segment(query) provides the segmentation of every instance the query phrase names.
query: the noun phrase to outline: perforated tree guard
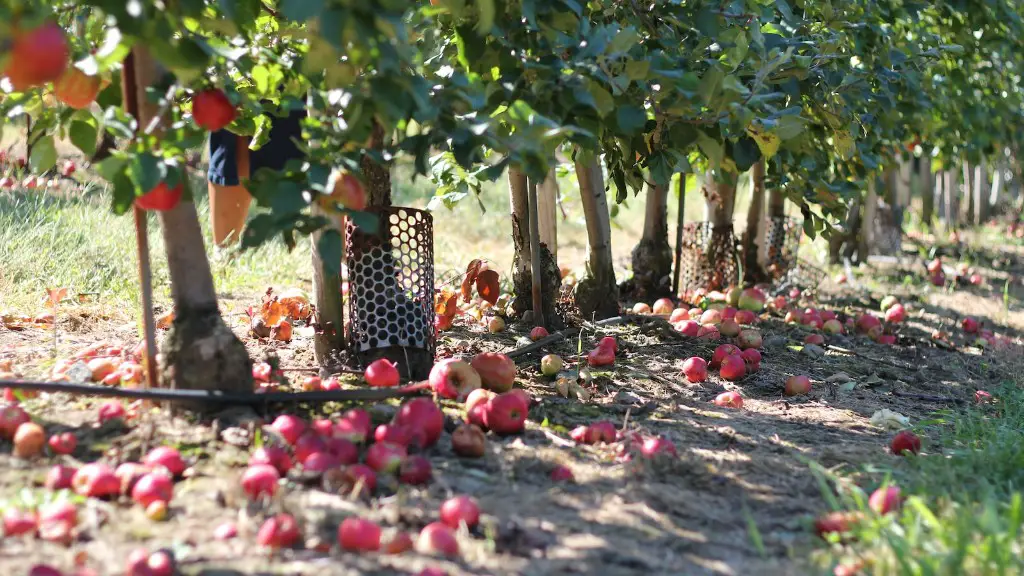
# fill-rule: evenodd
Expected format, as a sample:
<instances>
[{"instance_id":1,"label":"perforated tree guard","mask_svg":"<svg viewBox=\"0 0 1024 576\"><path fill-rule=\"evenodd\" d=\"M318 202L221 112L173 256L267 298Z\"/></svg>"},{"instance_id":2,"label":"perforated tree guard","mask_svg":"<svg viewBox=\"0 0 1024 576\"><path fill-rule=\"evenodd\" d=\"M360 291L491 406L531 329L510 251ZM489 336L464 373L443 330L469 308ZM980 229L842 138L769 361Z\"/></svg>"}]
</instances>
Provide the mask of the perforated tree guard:
<instances>
[{"instance_id":1,"label":"perforated tree guard","mask_svg":"<svg viewBox=\"0 0 1024 576\"><path fill-rule=\"evenodd\" d=\"M783 216L781 217L768 217L765 221L765 240L762 248L765 265L765 270L774 281L783 278L791 271L797 261L797 256L802 233L802 222L792 218Z\"/></svg>"},{"instance_id":2,"label":"perforated tree guard","mask_svg":"<svg viewBox=\"0 0 1024 576\"><path fill-rule=\"evenodd\" d=\"M347 340L349 351L366 365L380 357L398 363L401 374L413 379L426 378L433 363L435 344L433 295L434 289L433 241L432 217L429 212L408 208L389 207L367 209L368 213L378 219L377 233L367 233L350 220L347 227L346 256L350 286L347 310L349 325Z\"/></svg>"},{"instance_id":3,"label":"perforated tree guard","mask_svg":"<svg viewBox=\"0 0 1024 576\"><path fill-rule=\"evenodd\" d=\"M683 226L680 275L680 290L685 294L699 289L712 290L723 290L738 283L738 257L737 242L731 225L718 228L714 228L710 222L689 222Z\"/></svg>"},{"instance_id":4,"label":"perforated tree guard","mask_svg":"<svg viewBox=\"0 0 1024 576\"><path fill-rule=\"evenodd\" d=\"M781 292L794 287L799 288L805 292L815 292L827 280L827 273L823 270L803 260L797 259L792 267L776 282L776 288Z\"/></svg>"},{"instance_id":5,"label":"perforated tree guard","mask_svg":"<svg viewBox=\"0 0 1024 576\"><path fill-rule=\"evenodd\" d=\"M880 200L878 204L875 221L873 223L873 239L871 249L874 254L889 255L895 255L901 252L902 233L901 228L902 214L898 213L898 209Z\"/></svg>"}]
</instances>

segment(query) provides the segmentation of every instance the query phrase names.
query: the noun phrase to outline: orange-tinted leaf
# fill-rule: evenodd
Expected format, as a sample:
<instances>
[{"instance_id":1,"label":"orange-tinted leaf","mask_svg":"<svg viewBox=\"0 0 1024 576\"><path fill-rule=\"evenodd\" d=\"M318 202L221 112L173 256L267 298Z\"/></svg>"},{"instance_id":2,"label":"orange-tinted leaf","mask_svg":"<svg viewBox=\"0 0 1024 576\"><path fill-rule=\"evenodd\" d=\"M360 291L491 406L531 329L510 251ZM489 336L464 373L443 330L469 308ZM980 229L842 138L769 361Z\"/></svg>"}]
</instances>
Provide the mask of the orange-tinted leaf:
<instances>
[{"instance_id":1,"label":"orange-tinted leaf","mask_svg":"<svg viewBox=\"0 0 1024 576\"><path fill-rule=\"evenodd\" d=\"M496 303L500 293L499 280L499 276L497 272L493 270L484 270L479 273L476 280L477 290L481 298L492 304Z\"/></svg>"},{"instance_id":2,"label":"orange-tinted leaf","mask_svg":"<svg viewBox=\"0 0 1024 576\"><path fill-rule=\"evenodd\" d=\"M173 309L159 316L156 321L156 328L165 330L170 328L175 318L175 314Z\"/></svg>"},{"instance_id":3,"label":"orange-tinted leaf","mask_svg":"<svg viewBox=\"0 0 1024 576\"><path fill-rule=\"evenodd\" d=\"M449 290L445 289L437 293L435 300L435 313L439 315L451 318L455 316L458 310L457 303L458 303L457 294Z\"/></svg>"},{"instance_id":4,"label":"orange-tinted leaf","mask_svg":"<svg viewBox=\"0 0 1024 576\"><path fill-rule=\"evenodd\" d=\"M469 302L472 296L472 288L477 279L481 267L482 261L479 259L474 259L468 264L461 286L461 293L464 302Z\"/></svg>"},{"instance_id":5,"label":"orange-tinted leaf","mask_svg":"<svg viewBox=\"0 0 1024 576\"><path fill-rule=\"evenodd\" d=\"M47 288L47 300L48 304L52 307L56 306L57 304L67 296L68 288Z\"/></svg>"}]
</instances>

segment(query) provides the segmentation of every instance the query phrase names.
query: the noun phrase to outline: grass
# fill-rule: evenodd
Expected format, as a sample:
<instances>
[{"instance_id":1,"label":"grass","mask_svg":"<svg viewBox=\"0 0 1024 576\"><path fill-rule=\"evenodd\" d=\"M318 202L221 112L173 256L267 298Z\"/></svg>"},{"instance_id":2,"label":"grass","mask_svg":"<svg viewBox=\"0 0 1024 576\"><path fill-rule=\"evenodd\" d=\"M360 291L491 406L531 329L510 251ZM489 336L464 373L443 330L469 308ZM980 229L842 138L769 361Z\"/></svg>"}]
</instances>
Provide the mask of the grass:
<instances>
[{"instance_id":1,"label":"grass","mask_svg":"<svg viewBox=\"0 0 1024 576\"><path fill-rule=\"evenodd\" d=\"M829 564L862 562L864 573L894 575L1003 575L1024 573L1024 398L1024 391L1013 385L1008 385L996 392L996 403L938 415L928 426L936 428L935 441L925 446L925 455L908 458L906 464L886 473L908 497L900 514L885 517L869 514L868 520L856 529L850 544L832 543L824 557ZM858 489L842 490L837 505L865 509L866 494Z\"/></svg>"}]
</instances>

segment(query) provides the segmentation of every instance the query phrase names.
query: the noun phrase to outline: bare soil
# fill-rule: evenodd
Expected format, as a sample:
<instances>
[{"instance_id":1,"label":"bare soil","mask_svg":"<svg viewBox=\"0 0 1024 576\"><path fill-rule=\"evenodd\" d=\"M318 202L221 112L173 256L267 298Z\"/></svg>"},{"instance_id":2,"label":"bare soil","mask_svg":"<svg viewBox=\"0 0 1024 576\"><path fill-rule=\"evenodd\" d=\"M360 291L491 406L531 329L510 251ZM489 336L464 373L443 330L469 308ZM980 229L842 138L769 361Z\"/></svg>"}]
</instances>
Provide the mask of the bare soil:
<instances>
[{"instance_id":1,"label":"bare soil","mask_svg":"<svg viewBox=\"0 0 1024 576\"><path fill-rule=\"evenodd\" d=\"M982 271L992 288L961 287L950 293L899 284L905 274L921 276L921 262L861 272L861 277L879 279L885 292L870 293L862 287L825 285L815 306L851 313L877 309L880 296L894 292L911 311L895 346L880 346L861 336L836 336L819 355L801 346L806 330L767 316L758 323L765 340L761 370L737 382L725 382L714 372L704 384L688 384L680 373L683 360L696 354L708 359L718 342L684 339L658 320L642 319L601 331L577 331L585 354L600 335L617 335L621 345L614 368L594 371L590 402L562 397L539 371L539 357L550 351L574 364L580 340L575 335L548 349L517 358L520 384L540 402L531 409L527 433L506 439L488 435L488 454L475 461L453 455L448 433L427 453L434 467L435 480L422 490L386 482L372 502L291 482L269 506L246 503L238 482L249 448L224 442L224 433L239 435L281 412L332 416L349 406L272 406L263 414L232 411L211 422L196 422L145 406L128 425L94 426L96 401L55 393L25 403L52 433L69 427L79 434L79 449L66 462L137 460L150 446L176 444L194 465L190 477L177 484L169 519L155 523L129 502L84 502L76 541L70 548L21 538L2 540L0 558L5 574L23 574L33 562L89 566L101 574L121 573L127 553L138 546L173 549L183 574L411 574L434 565L453 575L640 574L806 574L814 571L805 558L816 544L808 525L827 508L809 463L867 478L869 465L896 466L899 459L886 451L891 433L868 422L883 407L920 422L934 412L972 402L974 392L1016 378L1021 348L1010 342L993 351L974 348L958 327L963 310L980 317L999 334L1015 336L1024 325L1024 315L1002 301L1003 278L1016 282L1017 255L1006 251L1007 266ZM341 553L334 542L341 518L358 513L413 533L435 518L440 501L457 492L476 496L486 516L480 528L460 535L462 558L443 561L410 552L394 556ZM603 419L675 442L679 459L620 461L617 446L576 446L567 435L573 427ZM66 353L99 340L134 346L137 328L82 308L60 318L61 350ZM52 333L40 329L0 330L0 355L27 376L43 375L52 363ZM41 485L47 469L61 458L15 459L0 445L0 497L11 501L46 494ZM461 321L441 339L439 355L512 350L525 332L516 327L496 336ZM289 344L252 339L236 316L232 319L255 359L274 351L295 383L313 369L311 340L300 334ZM280 509L301 519L306 545L274 555L259 550L253 538L262 518ZM782 394L783 381L791 374L808 374L815 383L810 395L788 398ZM739 390L745 399L742 411L716 407L711 401L723 390ZM211 538L215 527L228 520L238 522L239 538L222 543ZM548 476L557 464L572 468L576 483L556 485ZM396 403L370 407L376 424L391 419ZM937 329L949 332L951 346L937 346L930 335ZM449 431L462 416L457 405L448 402Z\"/></svg>"}]
</instances>

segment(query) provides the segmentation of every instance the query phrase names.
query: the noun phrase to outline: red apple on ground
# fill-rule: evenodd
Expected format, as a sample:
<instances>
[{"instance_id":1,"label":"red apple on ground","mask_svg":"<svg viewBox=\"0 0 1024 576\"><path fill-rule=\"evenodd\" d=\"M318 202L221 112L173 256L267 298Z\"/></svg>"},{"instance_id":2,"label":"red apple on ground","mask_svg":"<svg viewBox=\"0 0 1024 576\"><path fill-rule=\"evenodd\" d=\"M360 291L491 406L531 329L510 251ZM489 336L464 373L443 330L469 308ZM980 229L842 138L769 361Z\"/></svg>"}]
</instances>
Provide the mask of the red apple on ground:
<instances>
[{"instance_id":1,"label":"red apple on ground","mask_svg":"<svg viewBox=\"0 0 1024 576\"><path fill-rule=\"evenodd\" d=\"M844 534L852 530L862 519L862 515L858 512L831 512L815 520L814 526L816 533L823 538L832 533Z\"/></svg>"},{"instance_id":2,"label":"red apple on ground","mask_svg":"<svg viewBox=\"0 0 1024 576\"><path fill-rule=\"evenodd\" d=\"M552 469L550 476L552 481L557 482L571 482L574 480L574 476L572 472L567 466L559 465Z\"/></svg>"},{"instance_id":3,"label":"red apple on ground","mask_svg":"<svg viewBox=\"0 0 1024 576\"><path fill-rule=\"evenodd\" d=\"M365 458L366 464L377 473L393 473L397 471L403 460L406 456L406 451L405 447L384 443L376 443L368 447Z\"/></svg>"},{"instance_id":4,"label":"red apple on ground","mask_svg":"<svg viewBox=\"0 0 1024 576\"><path fill-rule=\"evenodd\" d=\"M507 355L501 353L485 352L476 355L471 362L471 366L479 375L482 387L499 393L511 390L514 384L516 375L516 365Z\"/></svg>"},{"instance_id":5,"label":"red apple on ground","mask_svg":"<svg viewBox=\"0 0 1024 576\"><path fill-rule=\"evenodd\" d=\"M471 497L464 495L460 495L448 499L440 506L440 521L454 529L458 529L461 524L466 524L468 528L473 528L479 522L480 512L477 502Z\"/></svg>"},{"instance_id":6,"label":"red apple on ground","mask_svg":"<svg viewBox=\"0 0 1024 576\"><path fill-rule=\"evenodd\" d=\"M40 507L38 518L38 530L40 539L69 545L73 537L73 530L77 524L77 509L72 502L65 500L59 500Z\"/></svg>"},{"instance_id":7,"label":"red apple on ground","mask_svg":"<svg viewBox=\"0 0 1024 576\"><path fill-rule=\"evenodd\" d=\"M737 338L737 344L741 349L758 348L762 347L762 337L760 331L753 329L743 329Z\"/></svg>"},{"instance_id":8,"label":"red apple on ground","mask_svg":"<svg viewBox=\"0 0 1024 576\"><path fill-rule=\"evenodd\" d=\"M159 472L153 472L143 476L137 481L132 489L131 496L136 503L145 508L155 501L169 502L173 495L173 481L166 475Z\"/></svg>"},{"instance_id":9,"label":"red apple on ground","mask_svg":"<svg viewBox=\"0 0 1024 576\"><path fill-rule=\"evenodd\" d=\"M46 441L46 435L43 427L36 423L32 422L25 422L18 427L13 438L14 446L13 455L19 458L31 458L40 455L43 451Z\"/></svg>"},{"instance_id":10,"label":"red apple on ground","mask_svg":"<svg viewBox=\"0 0 1024 576\"><path fill-rule=\"evenodd\" d=\"M241 483L243 490L250 499L255 499L272 496L276 491L280 477L276 468L268 464L257 464L246 469L241 478Z\"/></svg>"},{"instance_id":11,"label":"red apple on ground","mask_svg":"<svg viewBox=\"0 0 1024 576\"><path fill-rule=\"evenodd\" d=\"M747 310L740 310L736 312L734 319L738 324L743 325L751 325L757 323L757 317L755 313Z\"/></svg>"},{"instance_id":12,"label":"red apple on ground","mask_svg":"<svg viewBox=\"0 0 1024 576\"><path fill-rule=\"evenodd\" d=\"M418 443L420 447L425 448L432 446L437 442L444 427L444 415L431 398L415 398L403 404L393 420L395 424L407 427L413 431L413 443Z\"/></svg>"},{"instance_id":13,"label":"red apple on ground","mask_svg":"<svg viewBox=\"0 0 1024 576\"><path fill-rule=\"evenodd\" d=\"M661 315L666 314L670 314L674 311L675 305L669 298L661 298L654 302L652 309L653 313Z\"/></svg>"},{"instance_id":14,"label":"red apple on ground","mask_svg":"<svg viewBox=\"0 0 1024 576\"><path fill-rule=\"evenodd\" d=\"M519 434L524 430L527 417L528 407L522 400L520 396L508 393L497 395L486 404L484 415L487 428L499 435Z\"/></svg>"},{"instance_id":15,"label":"red apple on ground","mask_svg":"<svg viewBox=\"0 0 1024 576\"><path fill-rule=\"evenodd\" d=\"M713 352L711 361L708 366L713 369L718 369L721 365L722 361L729 356L738 355L741 353L740 349L736 346L732 344L720 344Z\"/></svg>"},{"instance_id":16,"label":"red apple on ground","mask_svg":"<svg viewBox=\"0 0 1024 576\"><path fill-rule=\"evenodd\" d=\"M792 396L801 395L809 393L812 387L812 384L809 378L805 375L795 375L790 377L785 381L784 390L786 396Z\"/></svg>"},{"instance_id":17,"label":"red apple on ground","mask_svg":"<svg viewBox=\"0 0 1024 576\"><path fill-rule=\"evenodd\" d=\"M430 481L432 474L432 467L429 460L423 456L418 454L405 457L402 461L399 470L399 479L403 484L414 485L425 485Z\"/></svg>"},{"instance_id":18,"label":"red apple on ground","mask_svg":"<svg viewBox=\"0 0 1024 576\"><path fill-rule=\"evenodd\" d=\"M376 429L374 435L374 440L379 443L387 443L400 446L408 446L412 438L412 431L406 427L394 424L381 424Z\"/></svg>"},{"instance_id":19,"label":"red apple on ground","mask_svg":"<svg viewBox=\"0 0 1024 576\"><path fill-rule=\"evenodd\" d=\"M343 475L346 485L351 489L355 489L356 486L361 485L360 493L370 494L375 490L377 482L376 474L369 466L362 464L354 464L345 468Z\"/></svg>"},{"instance_id":20,"label":"red apple on ground","mask_svg":"<svg viewBox=\"0 0 1024 576\"><path fill-rule=\"evenodd\" d=\"M673 324L689 319L688 310L684 308L677 308L672 311L669 318L669 322Z\"/></svg>"},{"instance_id":21,"label":"red apple on ground","mask_svg":"<svg viewBox=\"0 0 1024 576\"><path fill-rule=\"evenodd\" d=\"M395 532L391 535L382 539L382 543L381 550L386 554L400 554L408 551L414 549L414 541L408 532L400 530Z\"/></svg>"},{"instance_id":22,"label":"red apple on ground","mask_svg":"<svg viewBox=\"0 0 1024 576\"><path fill-rule=\"evenodd\" d=\"M834 318L827 320L823 323L822 329L827 333L832 335L841 334L843 333L843 326L841 322Z\"/></svg>"},{"instance_id":23,"label":"red apple on ground","mask_svg":"<svg viewBox=\"0 0 1024 576\"><path fill-rule=\"evenodd\" d=\"M38 527L38 519L36 514L31 512L20 510L16 508L9 508L3 514L2 521L4 537L9 538L25 534L31 534L36 532Z\"/></svg>"},{"instance_id":24,"label":"red apple on ground","mask_svg":"<svg viewBox=\"0 0 1024 576\"><path fill-rule=\"evenodd\" d=\"M451 359L446 359L434 364L429 375L429 382L434 392L443 398L462 400L472 391L481 387L481 377L471 365L459 360Z\"/></svg>"},{"instance_id":25,"label":"red apple on ground","mask_svg":"<svg viewBox=\"0 0 1024 576\"><path fill-rule=\"evenodd\" d=\"M433 522L424 527L417 539L416 547L419 552L425 554L452 557L458 556L459 552L459 547L454 533L450 527L443 523L439 522Z\"/></svg>"},{"instance_id":26,"label":"red apple on ground","mask_svg":"<svg viewBox=\"0 0 1024 576\"><path fill-rule=\"evenodd\" d=\"M921 448L921 440L917 435L910 431L905 430L897 433L891 441L890 446L891 452L897 455L901 455L907 452L917 454Z\"/></svg>"},{"instance_id":27,"label":"red apple on ground","mask_svg":"<svg viewBox=\"0 0 1024 576\"><path fill-rule=\"evenodd\" d=\"M902 304L897 303L890 307L885 313L885 321L891 323L901 323L905 320L906 314L905 309Z\"/></svg>"},{"instance_id":28,"label":"red apple on ground","mask_svg":"<svg viewBox=\"0 0 1024 576\"><path fill-rule=\"evenodd\" d=\"M270 428L276 432L290 445L294 445L307 429L306 423L300 418L294 415L284 414L279 416L271 423Z\"/></svg>"},{"instance_id":29,"label":"red apple on ground","mask_svg":"<svg viewBox=\"0 0 1024 576\"><path fill-rule=\"evenodd\" d=\"M380 548L381 538L381 529L379 525L370 520L357 517L349 517L344 519L338 528L338 542L343 550L360 552L375 551Z\"/></svg>"},{"instance_id":30,"label":"red apple on ground","mask_svg":"<svg viewBox=\"0 0 1024 576\"><path fill-rule=\"evenodd\" d=\"M550 335L544 327L540 326L537 326L533 328L532 327L529 337L531 341L537 341Z\"/></svg>"},{"instance_id":31,"label":"red apple on ground","mask_svg":"<svg viewBox=\"0 0 1024 576\"><path fill-rule=\"evenodd\" d=\"M740 409L743 407L743 398L738 392L732 391L728 391L720 394L714 399L714 404L721 407Z\"/></svg>"},{"instance_id":32,"label":"red apple on ground","mask_svg":"<svg viewBox=\"0 0 1024 576\"><path fill-rule=\"evenodd\" d=\"M825 343L825 338L820 334L813 334L813 333L806 336L803 343L812 345L823 346Z\"/></svg>"},{"instance_id":33,"label":"red apple on ground","mask_svg":"<svg viewBox=\"0 0 1024 576\"><path fill-rule=\"evenodd\" d=\"M701 325L697 322L693 320L684 320L674 325L676 330L686 336L696 338L698 335Z\"/></svg>"},{"instance_id":34,"label":"red apple on ground","mask_svg":"<svg viewBox=\"0 0 1024 576\"><path fill-rule=\"evenodd\" d=\"M972 316L967 316L961 322L963 331L968 334L973 334L978 333L980 328L980 324L978 320Z\"/></svg>"},{"instance_id":35,"label":"red apple on ground","mask_svg":"<svg viewBox=\"0 0 1024 576\"><path fill-rule=\"evenodd\" d=\"M640 450L641 455L649 459L661 456L670 456L674 457L678 456L675 445L670 440L660 437L650 437L645 439L641 445Z\"/></svg>"},{"instance_id":36,"label":"red apple on ground","mask_svg":"<svg viewBox=\"0 0 1024 576\"><path fill-rule=\"evenodd\" d=\"M19 406L15 404L6 404L0 407L0 437L9 440L13 439L16 432L20 425L30 421L29 415Z\"/></svg>"},{"instance_id":37,"label":"red apple on ground","mask_svg":"<svg viewBox=\"0 0 1024 576\"><path fill-rule=\"evenodd\" d=\"M72 486L72 479L77 469L66 465L59 464L54 466L48 471L44 484L46 488L53 491L65 489L70 489Z\"/></svg>"},{"instance_id":38,"label":"red apple on ground","mask_svg":"<svg viewBox=\"0 0 1024 576\"><path fill-rule=\"evenodd\" d=\"M741 356L746 364L748 373L758 372L762 358L760 352L756 349L750 348L742 351Z\"/></svg>"},{"instance_id":39,"label":"red apple on ground","mask_svg":"<svg viewBox=\"0 0 1024 576\"><path fill-rule=\"evenodd\" d=\"M271 465L282 475L286 475L293 465L293 461L287 450L282 447L269 445L265 445L254 450L250 456L248 463L250 467L258 464Z\"/></svg>"},{"instance_id":40,"label":"red apple on ground","mask_svg":"<svg viewBox=\"0 0 1024 576\"><path fill-rule=\"evenodd\" d=\"M704 382L707 378L708 372L706 363L703 358L697 357L692 357L683 362L682 370L688 381L692 383Z\"/></svg>"},{"instance_id":41,"label":"red apple on ground","mask_svg":"<svg viewBox=\"0 0 1024 576\"><path fill-rule=\"evenodd\" d=\"M701 325L698 331L697 337L709 340L716 340L720 337L720 333L716 325Z\"/></svg>"},{"instance_id":42,"label":"red apple on ground","mask_svg":"<svg viewBox=\"0 0 1024 576\"><path fill-rule=\"evenodd\" d=\"M652 310L648 304L642 302L638 302L633 305L632 310L633 314L650 314Z\"/></svg>"},{"instance_id":43,"label":"red apple on ground","mask_svg":"<svg viewBox=\"0 0 1024 576\"><path fill-rule=\"evenodd\" d=\"M868 502L869 507L878 514L883 515L896 510L900 507L902 501L900 488L896 486L887 486L875 490L870 496Z\"/></svg>"},{"instance_id":44,"label":"red apple on ground","mask_svg":"<svg viewBox=\"0 0 1024 576\"><path fill-rule=\"evenodd\" d=\"M763 310L767 295L762 291L756 288L751 288L743 290L738 301L739 309L748 310L752 312L759 313Z\"/></svg>"},{"instance_id":45,"label":"red apple on ground","mask_svg":"<svg viewBox=\"0 0 1024 576\"><path fill-rule=\"evenodd\" d=\"M741 329L739 324L734 319L726 319L721 322L718 327L721 334L727 337L734 337L738 335Z\"/></svg>"},{"instance_id":46,"label":"red apple on ground","mask_svg":"<svg viewBox=\"0 0 1024 576\"><path fill-rule=\"evenodd\" d=\"M325 438L311 431L307 431L300 436L293 446L293 451L296 461L301 462L305 461L311 454L318 453L327 452L327 444Z\"/></svg>"},{"instance_id":47,"label":"red apple on ground","mask_svg":"<svg viewBox=\"0 0 1024 576\"><path fill-rule=\"evenodd\" d=\"M368 385L374 387L394 387L399 385L400 377L397 365L384 358L381 358L369 364L365 370L364 377Z\"/></svg>"},{"instance_id":48,"label":"red apple on ground","mask_svg":"<svg viewBox=\"0 0 1024 576\"><path fill-rule=\"evenodd\" d=\"M721 377L727 380L734 381L741 379L746 375L746 365L741 355L731 355L722 360L721 366L719 372Z\"/></svg>"},{"instance_id":49,"label":"red apple on ground","mask_svg":"<svg viewBox=\"0 0 1024 576\"><path fill-rule=\"evenodd\" d=\"M299 540L300 534L298 525L294 517L289 514L283 513L279 513L268 519L261 525L257 533L256 540L259 546L271 548L290 548Z\"/></svg>"},{"instance_id":50,"label":"red apple on ground","mask_svg":"<svg viewBox=\"0 0 1024 576\"><path fill-rule=\"evenodd\" d=\"M101 463L90 463L81 467L72 477L72 488L79 495L98 498L115 497L121 493L121 482L110 467Z\"/></svg>"},{"instance_id":51,"label":"red apple on ground","mask_svg":"<svg viewBox=\"0 0 1024 576\"><path fill-rule=\"evenodd\" d=\"M699 320L701 325L717 325L721 323L722 319L722 314L721 310L711 308L702 313Z\"/></svg>"},{"instance_id":52,"label":"red apple on ground","mask_svg":"<svg viewBox=\"0 0 1024 576\"><path fill-rule=\"evenodd\" d=\"M178 450L172 447L166 446L154 447L143 459L142 463L147 466L152 467L163 467L174 477L179 477L184 473L186 466Z\"/></svg>"},{"instance_id":53,"label":"red apple on ground","mask_svg":"<svg viewBox=\"0 0 1024 576\"><path fill-rule=\"evenodd\" d=\"M332 434L333 436L346 439L354 443L359 444L366 442L372 432L372 422L369 413L364 409L359 408L349 410L336 422Z\"/></svg>"}]
</instances>

